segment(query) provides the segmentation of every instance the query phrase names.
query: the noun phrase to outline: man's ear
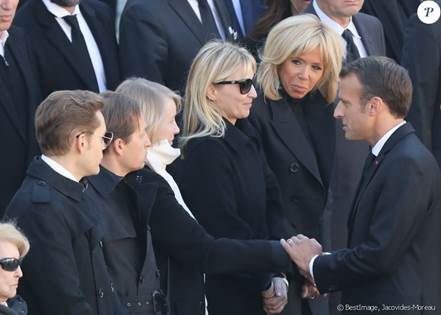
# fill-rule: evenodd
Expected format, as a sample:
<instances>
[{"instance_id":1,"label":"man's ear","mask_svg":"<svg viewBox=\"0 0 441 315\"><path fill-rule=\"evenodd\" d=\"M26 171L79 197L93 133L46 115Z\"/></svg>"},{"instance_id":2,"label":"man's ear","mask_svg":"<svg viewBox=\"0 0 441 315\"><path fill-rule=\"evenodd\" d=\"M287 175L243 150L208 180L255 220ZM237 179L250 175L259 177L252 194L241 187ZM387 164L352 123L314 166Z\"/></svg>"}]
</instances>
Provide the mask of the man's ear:
<instances>
[{"instance_id":1,"label":"man's ear","mask_svg":"<svg viewBox=\"0 0 441 315\"><path fill-rule=\"evenodd\" d=\"M122 155L124 151L126 144L126 143L123 139L119 138L117 138L113 140L109 148L110 149L114 151L117 155Z\"/></svg>"},{"instance_id":2,"label":"man's ear","mask_svg":"<svg viewBox=\"0 0 441 315\"><path fill-rule=\"evenodd\" d=\"M368 113L371 115L376 115L382 111L384 107L384 103L382 99L379 97L375 97L377 96L373 97L368 101L367 106Z\"/></svg>"},{"instance_id":3,"label":"man's ear","mask_svg":"<svg viewBox=\"0 0 441 315\"><path fill-rule=\"evenodd\" d=\"M74 146L75 150L81 154L86 151L89 145L89 135L83 132L84 133L80 133L75 136L74 137Z\"/></svg>"},{"instance_id":4,"label":"man's ear","mask_svg":"<svg viewBox=\"0 0 441 315\"><path fill-rule=\"evenodd\" d=\"M213 85L215 84L210 84L207 89L207 98L211 101L213 102L216 101L217 95L217 91L215 86Z\"/></svg>"}]
</instances>

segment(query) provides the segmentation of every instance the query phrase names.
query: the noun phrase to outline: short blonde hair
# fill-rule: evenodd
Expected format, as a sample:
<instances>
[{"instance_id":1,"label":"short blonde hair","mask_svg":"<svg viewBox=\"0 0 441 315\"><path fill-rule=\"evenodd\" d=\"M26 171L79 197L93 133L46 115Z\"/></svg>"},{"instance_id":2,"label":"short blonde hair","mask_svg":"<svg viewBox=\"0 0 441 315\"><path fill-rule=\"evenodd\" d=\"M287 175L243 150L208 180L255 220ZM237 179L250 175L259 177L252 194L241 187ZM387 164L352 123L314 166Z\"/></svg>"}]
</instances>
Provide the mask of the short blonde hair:
<instances>
[{"instance_id":1,"label":"short blonde hair","mask_svg":"<svg viewBox=\"0 0 441 315\"><path fill-rule=\"evenodd\" d=\"M185 94L183 135L181 139L181 146L185 145L187 141L193 138L206 136L223 137L225 132L225 124L221 114L216 107L213 102L208 99L207 95L208 89L212 84L225 80L239 69L249 72L255 73L256 69L256 63L252 55L244 48L232 43L217 41L211 41L206 44L200 49L191 66L188 77Z\"/></svg>"},{"instance_id":2,"label":"short blonde hair","mask_svg":"<svg viewBox=\"0 0 441 315\"><path fill-rule=\"evenodd\" d=\"M0 241L4 241L12 243L16 246L19 252L21 258L23 258L28 252L30 248L29 242L25 235L17 228L16 224L12 222L4 222L0 224Z\"/></svg>"},{"instance_id":3,"label":"short blonde hair","mask_svg":"<svg viewBox=\"0 0 441 315\"><path fill-rule=\"evenodd\" d=\"M123 82L117 87L116 92L131 98L138 103L145 120L146 126L146 131L151 141L152 140L157 129L160 121L162 119L165 112L163 104L167 98L171 98L174 102L176 106L176 110L179 111L181 107L181 98L179 95L168 88L158 83L141 78L129 78Z\"/></svg>"},{"instance_id":4,"label":"short blonde hair","mask_svg":"<svg viewBox=\"0 0 441 315\"><path fill-rule=\"evenodd\" d=\"M307 53L319 47L321 57L323 61L324 72L322 77L319 81L314 89L319 89L327 101L331 102L335 100L337 93L338 80L344 53L344 41L337 33L325 25L316 17L310 14L305 14L286 18L273 27L267 37L264 49L262 60L257 75L257 80L265 96L272 100L277 100L282 98L280 92L281 84L278 72L280 65L290 58Z\"/></svg>"}]
</instances>

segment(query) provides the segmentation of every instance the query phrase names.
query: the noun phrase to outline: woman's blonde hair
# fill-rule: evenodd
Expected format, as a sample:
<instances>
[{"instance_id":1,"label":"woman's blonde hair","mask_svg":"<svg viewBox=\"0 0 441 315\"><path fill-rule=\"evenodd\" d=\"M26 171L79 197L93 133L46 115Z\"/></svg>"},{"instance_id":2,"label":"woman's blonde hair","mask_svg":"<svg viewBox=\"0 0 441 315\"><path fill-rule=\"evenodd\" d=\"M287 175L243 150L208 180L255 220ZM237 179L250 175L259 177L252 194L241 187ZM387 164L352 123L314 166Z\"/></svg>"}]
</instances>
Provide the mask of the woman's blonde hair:
<instances>
[{"instance_id":1,"label":"woman's blonde hair","mask_svg":"<svg viewBox=\"0 0 441 315\"><path fill-rule=\"evenodd\" d=\"M310 14L305 14L286 18L273 27L268 35L265 45L262 60L257 73L257 80L265 96L272 100L277 100L282 98L280 92L281 84L278 72L280 65L290 58L304 54L318 48L323 62L323 74L321 78L314 89L319 89L328 102L332 102L336 98L339 74L342 64L344 49L344 41L337 33L325 25L316 17Z\"/></svg>"},{"instance_id":2,"label":"woman's blonde hair","mask_svg":"<svg viewBox=\"0 0 441 315\"><path fill-rule=\"evenodd\" d=\"M116 92L134 99L139 105L144 117L146 125L146 132L151 141L153 139L159 124L159 123L163 117L165 111L163 105L167 98L169 98L173 100L176 106L176 110L179 111L181 107L181 98L179 95L168 88L158 83L141 78L128 78L117 87Z\"/></svg>"},{"instance_id":3,"label":"woman's blonde hair","mask_svg":"<svg viewBox=\"0 0 441 315\"><path fill-rule=\"evenodd\" d=\"M0 224L0 241L4 241L9 242L15 245L19 252L20 258L23 258L28 252L30 248L29 242L25 235L17 228L15 223L11 222L4 222Z\"/></svg>"},{"instance_id":4,"label":"woman's blonde hair","mask_svg":"<svg viewBox=\"0 0 441 315\"><path fill-rule=\"evenodd\" d=\"M206 136L223 137L225 132L225 124L221 114L213 102L207 96L208 88L213 84L225 80L235 72L242 68L246 72L251 72L254 74L256 70L256 64L252 55L244 48L232 43L217 41L211 41L202 47L195 58L190 69L186 85L183 115L184 122L183 127L183 133L181 139L181 146L184 146L189 139Z\"/></svg>"}]
</instances>

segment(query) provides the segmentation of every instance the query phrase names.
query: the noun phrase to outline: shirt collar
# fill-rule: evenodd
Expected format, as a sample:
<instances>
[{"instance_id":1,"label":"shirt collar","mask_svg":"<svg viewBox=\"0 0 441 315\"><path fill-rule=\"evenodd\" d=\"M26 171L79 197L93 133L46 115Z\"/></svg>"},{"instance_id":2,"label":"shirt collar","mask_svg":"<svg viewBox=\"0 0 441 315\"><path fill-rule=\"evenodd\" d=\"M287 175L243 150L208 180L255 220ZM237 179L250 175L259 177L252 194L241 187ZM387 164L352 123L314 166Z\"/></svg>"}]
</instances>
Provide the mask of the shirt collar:
<instances>
[{"instance_id":1,"label":"shirt collar","mask_svg":"<svg viewBox=\"0 0 441 315\"><path fill-rule=\"evenodd\" d=\"M406 123L406 121L404 121L402 122L389 130L389 131L384 134L382 138L375 144L371 151L373 155L378 156L381 150L387 141L397 129Z\"/></svg>"},{"instance_id":2,"label":"shirt collar","mask_svg":"<svg viewBox=\"0 0 441 315\"><path fill-rule=\"evenodd\" d=\"M313 7L321 21L340 35L342 35L342 34L345 29L349 29L355 37L361 38L359 35L353 22L353 21L352 17L350 21L346 28L343 27L331 18L325 13L323 12L316 2L317 1L313 1Z\"/></svg>"},{"instance_id":3,"label":"shirt collar","mask_svg":"<svg viewBox=\"0 0 441 315\"><path fill-rule=\"evenodd\" d=\"M0 42L3 47L4 47L9 36L9 34L7 30L6 30L0 33Z\"/></svg>"},{"instance_id":4,"label":"shirt collar","mask_svg":"<svg viewBox=\"0 0 441 315\"><path fill-rule=\"evenodd\" d=\"M43 154L42 153L41 158L45 163L49 165L50 168L59 174L67 178L76 182L79 182L72 173L65 168L60 164L47 156Z\"/></svg>"},{"instance_id":5,"label":"shirt collar","mask_svg":"<svg viewBox=\"0 0 441 315\"><path fill-rule=\"evenodd\" d=\"M73 13L72 14L68 11L62 7L54 3L49 0L42 0L48 11L56 17L61 18L62 18L69 15L75 15L80 13L79 9L79 5L76 5Z\"/></svg>"},{"instance_id":6,"label":"shirt collar","mask_svg":"<svg viewBox=\"0 0 441 315\"><path fill-rule=\"evenodd\" d=\"M9 36L9 34L7 30L6 30L1 33L0 34L0 55L4 57L5 52L4 48L5 49L6 42Z\"/></svg>"}]
</instances>

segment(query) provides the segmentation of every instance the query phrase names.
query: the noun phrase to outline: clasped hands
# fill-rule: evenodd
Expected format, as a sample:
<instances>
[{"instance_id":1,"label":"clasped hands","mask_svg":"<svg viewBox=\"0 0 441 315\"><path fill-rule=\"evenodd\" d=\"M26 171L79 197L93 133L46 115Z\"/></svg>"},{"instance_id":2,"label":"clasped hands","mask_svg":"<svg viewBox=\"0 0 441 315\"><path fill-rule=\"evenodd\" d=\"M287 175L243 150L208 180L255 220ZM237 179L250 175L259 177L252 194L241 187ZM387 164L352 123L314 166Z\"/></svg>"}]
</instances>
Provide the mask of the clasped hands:
<instances>
[{"instance_id":1,"label":"clasped hands","mask_svg":"<svg viewBox=\"0 0 441 315\"><path fill-rule=\"evenodd\" d=\"M281 244L290 257L294 262L297 266L300 272L306 279L302 292L302 297L312 299L321 294L320 293L314 284L313 278L309 270L309 265L311 260L314 256L322 254L322 247L315 239L311 239L301 234L296 235L287 240L282 239Z\"/></svg>"}]
</instances>

